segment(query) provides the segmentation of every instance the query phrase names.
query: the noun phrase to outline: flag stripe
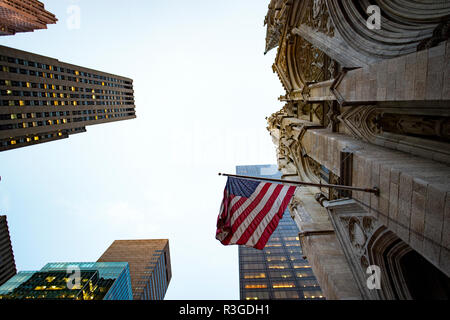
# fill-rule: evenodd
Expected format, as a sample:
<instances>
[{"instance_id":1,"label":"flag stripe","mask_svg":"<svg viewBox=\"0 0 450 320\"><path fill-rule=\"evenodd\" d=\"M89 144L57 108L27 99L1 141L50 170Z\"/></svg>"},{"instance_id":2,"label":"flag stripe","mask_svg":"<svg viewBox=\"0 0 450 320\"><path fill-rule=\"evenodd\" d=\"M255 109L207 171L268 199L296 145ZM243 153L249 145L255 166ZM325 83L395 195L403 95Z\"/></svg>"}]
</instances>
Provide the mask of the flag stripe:
<instances>
[{"instance_id":1,"label":"flag stripe","mask_svg":"<svg viewBox=\"0 0 450 320\"><path fill-rule=\"evenodd\" d=\"M220 241L223 245L237 244L252 247L259 249L263 249L276 228L296 190L296 187L288 186L266 182L256 182L251 180L229 177L226 186L217 224L216 239Z\"/></svg>"},{"instance_id":2,"label":"flag stripe","mask_svg":"<svg viewBox=\"0 0 450 320\"><path fill-rule=\"evenodd\" d=\"M240 215L238 223L233 224L232 233L233 233L232 242L238 241L242 235L258 214L265 206L270 199L272 194L276 188L280 186L275 184L268 184L268 191L264 193L264 197L256 205L250 206L250 210Z\"/></svg>"},{"instance_id":3,"label":"flag stripe","mask_svg":"<svg viewBox=\"0 0 450 320\"><path fill-rule=\"evenodd\" d=\"M234 212L232 213L233 215L231 231L229 235L225 240L226 245L232 241L234 233L238 230L242 223L250 214L254 212L254 209L259 207L261 202L263 206L264 204L266 196L269 191L274 186L270 183L262 183L261 186L256 189L254 194L241 206ZM257 192L259 188L261 191Z\"/></svg>"},{"instance_id":4,"label":"flag stripe","mask_svg":"<svg viewBox=\"0 0 450 320\"><path fill-rule=\"evenodd\" d=\"M231 219L233 227L235 226L236 223L241 223L242 221L240 220L245 219L245 217L249 214L248 209L251 211L263 198L268 189L270 188L271 184L269 183L261 183L256 189L254 193L239 207L236 207L235 211L231 212L232 219ZM246 213L246 215L242 216L243 213ZM236 216L235 213L239 213ZM239 226L234 227L236 228Z\"/></svg>"},{"instance_id":5,"label":"flag stripe","mask_svg":"<svg viewBox=\"0 0 450 320\"><path fill-rule=\"evenodd\" d=\"M264 220L270 217L270 220L276 212L272 207L279 207L282 201L277 201L278 197L284 189L284 194L288 190L281 185L277 185L266 204L251 221L248 221L249 223L237 242L239 244L244 244L259 236L256 233L255 237L254 234L257 230L261 234L261 228L265 228Z\"/></svg>"},{"instance_id":6,"label":"flag stripe","mask_svg":"<svg viewBox=\"0 0 450 320\"><path fill-rule=\"evenodd\" d=\"M271 221L265 226L264 230L258 240L256 237L253 241L258 241L253 246L257 249L262 250L279 224L280 219L282 219L284 213L287 207L295 192L296 187L289 187L286 197L282 200L277 212L273 217Z\"/></svg>"},{"instance_id":7,"label":"flag stripe","mask_svg":"<svg viewBox=\"0 0 450 320\"><path fill-rule=\"evenodd\" d=\"M267 183L262 183L255 191L255 193L241 206L234 212L231 213L233 216L231 223L232 223L232 227L231 232L228 237L224 240L225 244L229 244L233 238L233 234L237 231L242 223L250 214L254 212L254 209L258 207L261 202L264 204L267 192L268 193L269 188L273 188L273 184Z\"/></svg>"}]
</instances>

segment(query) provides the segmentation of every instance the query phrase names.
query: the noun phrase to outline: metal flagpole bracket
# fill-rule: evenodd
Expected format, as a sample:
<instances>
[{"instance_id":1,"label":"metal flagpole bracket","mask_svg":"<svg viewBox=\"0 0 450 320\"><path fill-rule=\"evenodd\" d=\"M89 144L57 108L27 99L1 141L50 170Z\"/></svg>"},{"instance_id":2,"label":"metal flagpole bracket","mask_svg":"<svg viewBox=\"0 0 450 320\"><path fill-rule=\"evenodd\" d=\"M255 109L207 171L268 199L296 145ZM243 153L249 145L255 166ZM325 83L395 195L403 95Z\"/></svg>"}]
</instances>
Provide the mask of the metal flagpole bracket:
<instances>
[{"instance_id":1,"label":"metal flagpole bracket","mask_svg":"<svg viewBox=\"0 0 450 320\"><path fill-rule=\"evenodd\" d=\"M380 194L380 190L378 187L370 188L364 188L349 186L340 185L326 184L322 184L306 182L295 181L276 179L256 177L250 176L236 175L221 173L217 175L222 176L233 177L238 178L254 180L262 181L275 182L283 184L301 185L306 186L310 186L322 188L331 188L343 190L359 191L363 192L372 193L378 197Z\"/></svg>"}]
</instances>

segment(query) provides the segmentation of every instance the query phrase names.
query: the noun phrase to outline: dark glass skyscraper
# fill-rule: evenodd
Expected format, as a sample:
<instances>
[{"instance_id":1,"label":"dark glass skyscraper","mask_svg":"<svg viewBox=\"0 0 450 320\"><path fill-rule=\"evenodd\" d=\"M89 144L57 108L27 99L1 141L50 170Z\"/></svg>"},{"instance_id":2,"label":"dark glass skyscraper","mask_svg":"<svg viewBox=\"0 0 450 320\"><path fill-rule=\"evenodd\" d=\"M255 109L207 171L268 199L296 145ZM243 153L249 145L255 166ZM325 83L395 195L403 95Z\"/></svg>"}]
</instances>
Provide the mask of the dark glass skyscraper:
<instances>
[{"instance_id":1,"label":"dark glass skyscraper","mask_svg":"<svg viewBox=\"0 0 450 320\"><path fill-rule=\"evenodd\" d=\"M275 299L324 299L323 295L309 263L303 258L298 235L300 231L290 216L289 210L286 210L275 231L264 249L260 250L239 246L240 300ZM281 174L274 165L254 165L250 166L236 166L236 174L241 175L280 179Z\"/></svg>"},{"instance_id":2,"label":"dark glass skyscraper","mask_svg":"<svg viewBox=\"0 0 450 320\"><path fill-rule=\"evenodd\" d=\"M0 299L47 299L92 300L132 300L132 294L129 267L127 262L111 262L109 263L50 263L43 267L40 271L20 272L0 287Z\"/></svg>"},{"instance_id":3,"label":"dark glass skyscraper","mask_svg":"<svg viewBox=\"0 0 450 320\"><path fill-rule=\"evenodd\" d=\"M6 216L0 216L0 286L12 277L17 273L11 241Z\"/></svg>"}]
</instances>

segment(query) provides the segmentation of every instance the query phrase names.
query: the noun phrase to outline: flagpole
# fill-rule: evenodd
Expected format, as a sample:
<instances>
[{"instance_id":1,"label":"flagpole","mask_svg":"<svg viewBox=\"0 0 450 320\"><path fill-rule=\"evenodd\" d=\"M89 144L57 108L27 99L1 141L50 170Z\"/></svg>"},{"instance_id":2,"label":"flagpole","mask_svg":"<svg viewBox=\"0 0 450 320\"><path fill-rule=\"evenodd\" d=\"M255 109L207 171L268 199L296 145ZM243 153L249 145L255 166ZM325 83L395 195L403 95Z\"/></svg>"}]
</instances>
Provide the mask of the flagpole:
<instances>
[{"instance_id":1,"label":"flagpole","mask_svg":"<svg viewBox=\"0 0 450 320\"><path fill-rule=\"evenodd\" d=\"M219 173L219 176L223 176L240 178L247 179L263 181L278 182L284 184L290 184L297 185L310 186L322 188L331 188L344 190L359 191L363 192L372 193L378 196L380 191L378 187L370 188L364 188L349 186L329 184L320 184L307 182L303 182L286 180L266 178L249 176L237 175Z\"/></svg>"}]
</instances>

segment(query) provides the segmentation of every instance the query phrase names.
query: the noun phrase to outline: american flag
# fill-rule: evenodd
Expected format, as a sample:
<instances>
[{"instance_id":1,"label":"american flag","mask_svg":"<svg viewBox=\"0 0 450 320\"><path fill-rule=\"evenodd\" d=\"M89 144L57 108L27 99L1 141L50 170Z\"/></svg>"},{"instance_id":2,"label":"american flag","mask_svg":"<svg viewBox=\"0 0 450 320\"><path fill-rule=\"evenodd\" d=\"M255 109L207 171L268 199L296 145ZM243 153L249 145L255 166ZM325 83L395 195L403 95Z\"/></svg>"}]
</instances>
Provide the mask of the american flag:
<instances>
[{"instance_id":1,"label":"american flag","mask_svg":"<svg viewBox=\"0 0 450 320\"><path fill-rule=\"evenodd\" d=\"M224 198L221 205L220 212L217 223L216 239L220 241L223 245L243 245L261 250L264 248L270 237L275 230L287 207L296 190L297 187L238 178L229 177L224 192Z\"/></svg>"}]
</instances>

